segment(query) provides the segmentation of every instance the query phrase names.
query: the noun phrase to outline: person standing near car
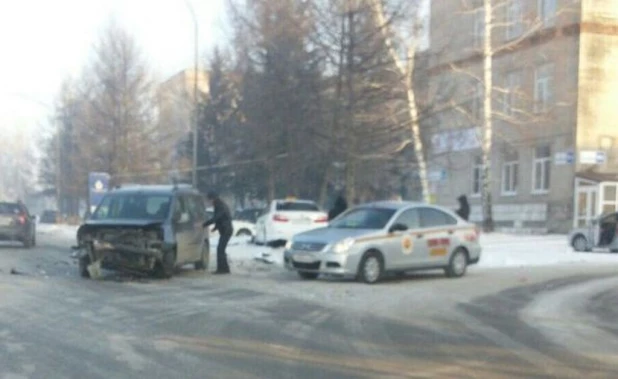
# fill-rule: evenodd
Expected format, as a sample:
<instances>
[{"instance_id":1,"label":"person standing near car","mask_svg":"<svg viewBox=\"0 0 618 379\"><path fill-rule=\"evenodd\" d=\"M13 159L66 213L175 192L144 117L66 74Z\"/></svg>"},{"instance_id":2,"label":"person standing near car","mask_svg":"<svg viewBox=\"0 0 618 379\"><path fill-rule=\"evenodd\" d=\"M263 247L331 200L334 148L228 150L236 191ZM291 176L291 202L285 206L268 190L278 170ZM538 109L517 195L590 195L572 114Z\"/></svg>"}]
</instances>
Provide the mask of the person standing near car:
<instances>
[{"instance_id":1,"label":"person standing near car","mask_svg":"<svg viewBox=\"0 0 618 379\"><path fill-rule=\"evenodd\" d=\"M334 219L342 213L346 211L348 207L347 201L346 200L342 194L340 194L336 199L334 205L330 211L329 210L328 215L329 221L330 221Z\"/></svg>"},{"instance_id":2,"label":"person standing near car","mask_svg":"<svg viewBox=\"0 0 618 379\"><path fill-rule=\"evenodd\" d=\"M219 239L217 247L217 269L214 274L230 274L230 269L228 263L226 252L226 248L233 234L232 218L230 210L226 203L214 192L212 191L207 193L207 198L212 204L214 213L212 218L204 223L204 228L214 224L213 232L219 230Z\"/></svg>"}]
</instances>

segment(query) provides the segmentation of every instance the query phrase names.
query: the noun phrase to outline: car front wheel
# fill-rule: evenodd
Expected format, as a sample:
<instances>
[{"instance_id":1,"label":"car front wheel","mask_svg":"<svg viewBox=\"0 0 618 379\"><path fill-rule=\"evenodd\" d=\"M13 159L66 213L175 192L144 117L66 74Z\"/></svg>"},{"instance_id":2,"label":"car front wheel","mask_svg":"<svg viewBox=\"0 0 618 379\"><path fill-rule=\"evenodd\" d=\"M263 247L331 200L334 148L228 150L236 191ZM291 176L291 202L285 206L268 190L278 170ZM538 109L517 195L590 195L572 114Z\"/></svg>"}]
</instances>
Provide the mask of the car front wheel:
<instances>
[{"instance_id":1,"label":"car front wheel","mask_svg":"<svg viewBox=\"0 0 618 379\"><path fill-rule=\"evenodd\" d=\"M167 250L163 255L162 260L158 261L155 267L155 272L156 276L162 279L168 279L172 277L175 268L176 258L176 254L174 250Z\"/></svg>"},{"instance_id":2,"label":"car front wheel","mask_svg":"<svg viewBox=\"0 0 618 379\"><path fill-rule=\"evenodd\" d=\"M80 256L78 261L79 267L80 276L87 279L90 278L90 272L88 271L88 267L91 263L90 255L89 254L85 254L81 256Z\"/></svg>"},{"instance_id":3,"label":"car front wheel","mask_svg":"<svg viewBox=\"0 0 618 379\"><path fill-rule=\"evenodd\" d=\"M575 251L580 252L585 252L589 250L587 246L587 241L585 237L581 235L579 235L573 239L572 245Z\"/></svg>"},{"instance_id":4,"label":"car front wheel","mask_svg":"<svg viewBox=\"0 0 618 379\"><path fill-rule=\"evenodd\" d=\"M359 266L358 278L365 283L370 284L374 284L380 281L383 275L384 271L384 262L381 254L375 251L372 251L365 254Z\"/></svg>"}]
</instances>

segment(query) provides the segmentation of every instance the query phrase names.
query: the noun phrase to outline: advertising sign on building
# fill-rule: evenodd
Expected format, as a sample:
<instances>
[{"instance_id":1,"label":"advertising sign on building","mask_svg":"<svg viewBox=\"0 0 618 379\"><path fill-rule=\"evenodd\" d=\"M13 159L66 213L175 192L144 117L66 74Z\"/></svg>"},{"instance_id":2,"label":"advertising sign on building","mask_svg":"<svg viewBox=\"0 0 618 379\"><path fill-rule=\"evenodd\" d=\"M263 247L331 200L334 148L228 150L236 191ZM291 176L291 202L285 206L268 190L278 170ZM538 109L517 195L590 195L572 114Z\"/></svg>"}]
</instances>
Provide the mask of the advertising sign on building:
<instances>
[{"instance_id":1,"label":"advertising sign on building","mask_svg":"<svg viewBox=\"0 0 618 379\"><path fill-rule=\"evenodd\" d=\"M579 158L580 164L585 164L596 165L605 164L607 160L606 153L602 151L580 151Z\"/></svg>"},{"instance_id":2,"label":"advertising sign on building","mask_svg":"<svg viewBox=\"0 0 618 379\"><path fill-rule=\"evenodd\" d=\"M574 157L574 153L570 151L566 152L557 152L555 155L555 164L558 165L569 165L573 164L575 160Z\"/></svg>"},{"instance_id":3,"label":"advertising sign on building","mask_svg":"<svg viewBox=\"0 0 618 379\"><path fill-rule=\"evenodd\" d=\"M434 154L439 154L451 152L459 152L469 150L477 149L481 147L481 139L479 133L480 128L468 128L464 129L455 129L442 132L433 135L431 139L432 149Z\"/></svg>"},{"instance_id":4,"label":"advertising sign on building","mask_svg":"<svg viewBox=\"0 0 618 379\"><path fill-rule=\"evenodd\" d=\"M109 189L110 175L106 173L98 172L91 172L88 179L89 191L89 205L90 213L94 212L94 211L102 199L104 195Z\"/></svg>"}]
</instances>

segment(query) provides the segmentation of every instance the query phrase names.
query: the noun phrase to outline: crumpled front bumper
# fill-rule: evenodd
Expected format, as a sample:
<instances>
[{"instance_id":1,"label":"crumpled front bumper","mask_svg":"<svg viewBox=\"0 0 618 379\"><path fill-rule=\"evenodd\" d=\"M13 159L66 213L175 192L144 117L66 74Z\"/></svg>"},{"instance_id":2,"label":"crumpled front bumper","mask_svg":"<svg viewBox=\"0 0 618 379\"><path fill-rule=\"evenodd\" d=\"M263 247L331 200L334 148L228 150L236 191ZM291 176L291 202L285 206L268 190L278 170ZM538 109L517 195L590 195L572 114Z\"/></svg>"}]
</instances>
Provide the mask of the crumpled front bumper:
<instances>
[{"instance_id":1,"label":"crumpled front bumper","mask_svg":"<svg viewBox=\"0 0 618 379\"><path fill-rule=\"evenodd\" d=\"M88 256L90 257L90 262L96 262L100 261L103 267L112 269L121 267L134 269L147 270L153 269L156 261L161 260L165 251L163 247L158 248L150 247L139 247L123 244L112 244L108 242L95 240L83 243L73 248L74 251L73 256L78 259Z\"/></svg>"}]
</instances>

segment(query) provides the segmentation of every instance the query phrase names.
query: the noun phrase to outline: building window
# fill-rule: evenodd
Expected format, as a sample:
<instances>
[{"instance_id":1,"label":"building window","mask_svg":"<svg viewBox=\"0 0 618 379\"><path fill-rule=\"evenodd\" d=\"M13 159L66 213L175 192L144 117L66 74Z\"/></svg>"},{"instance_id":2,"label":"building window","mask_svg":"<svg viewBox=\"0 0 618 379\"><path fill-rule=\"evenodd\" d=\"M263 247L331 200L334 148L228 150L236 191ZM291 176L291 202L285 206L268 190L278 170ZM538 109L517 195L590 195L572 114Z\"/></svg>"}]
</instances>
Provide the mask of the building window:
<instances>
[{"instance_id":1,"label":"building window","mask_svg":"<svg viewBox=\"0 0 618 379\"><path fill-rule=\"evenodd\" d=\"M521 88L522 76L520 71L509 72L506 76L506 81L503 96L503 111L506 116L512 116L516 107L517 94L520 88Z\"/></svg>"},{"instance_id":2,"label":"building window","mask_svg":"<svg viewBox=\"0 0 618 379\"><path fill-rule=\"evenodd\" d=\"M538 0L538 8L539 16L540 20L545 27L550 27L555 25L556 9L556 0Z\"/></svg>"},{"instance_id":3,"label":"building window","mask_svg":"<svg viewBox=\"0 0 618 379\"><path fill-rule=\"evenodd\" d=\"M506 36L507 40L511 40L517 38L523 34L523 16L521 0L509 0L506 10Z\"/></svg>"},{"instance_id":4,"label":"building window","mask_svg":"<svg viewBox=\"0 0 618 379\"><path fill-rule=\"evenodd\" d=\"M553 102L553 92L554 70L553 64L546 64L539 67L535 70L534 106L534 112L538 113L545 112L549 109Z\"/></svg>"},{"instance_id":5,"label":"building window","mask_svg":"<svg viewBox=\"0 0 618 379\"><path fill-rule=\"evenodd\" d=\"M548 145L536 147L533 163L533 193L548 193L550 186L551 155L551 149Z\"/></svg>"},{"instance_id":6,"label":"building window","mask_svg":"<svg viewBox=\"0 0 618 379\"><path fill-rule=\"evenodd\" d=\"M473 172L472 175L473 182L472 183L472 196L479 196L481 193L483 182L482 184L483 174L483 168L482 159L479 155L474 158Z\"/></svg>"},{"instance_id":7,"label":"building window","mask_svg":"<svg viewBox=\"0 0 618 379\"><path fill-rule=\"evenodd\" d=\"M484 41L485 29L485 11L483 7L474 10L474 23L473 25L474 29L473 33L474 41L474 45L477 47L483 46Z\"/></svg>"},{"instance_id":8,"label":"building window","mask_svg":"<svg viewBox=\"0 0 618 379\"><path fill-rule=\"evenodd\" d=\"M502 169L502 176L501 191L503 196L515 195L517 191L519 170L518 153L513 153L506 156L505 157Z\"/></svg>"}]
</instances>

